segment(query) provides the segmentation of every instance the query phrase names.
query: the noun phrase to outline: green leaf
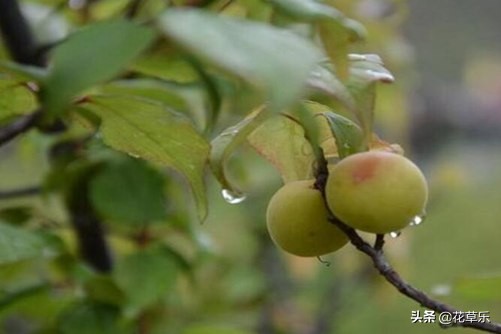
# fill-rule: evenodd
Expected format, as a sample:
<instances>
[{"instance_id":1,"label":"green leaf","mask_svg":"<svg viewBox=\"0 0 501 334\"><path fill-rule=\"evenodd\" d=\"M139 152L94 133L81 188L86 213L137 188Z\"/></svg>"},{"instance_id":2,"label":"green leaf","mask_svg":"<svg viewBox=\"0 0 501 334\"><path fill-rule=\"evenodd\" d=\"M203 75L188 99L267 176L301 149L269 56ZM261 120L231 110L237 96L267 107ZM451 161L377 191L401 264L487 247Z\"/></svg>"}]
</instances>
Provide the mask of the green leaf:
<instances>
[{"instance_id":1,"label":"green leaf","mask_svg":"<svg viewBox=\"0 0 501 334\"><path fill-rule=\"evenodd\" d=\"M192 65L184 58L177 54L173 54L159 52L151 54L143 56L133 63L130 68L133 70L146 75L170 81L181 83L191 83L198 80L199 77Z\"/></svg>"},{"instance_id":2,"label":"green leaf","mask_svg":"<svg viewBox=\"0 0 501 334\"><path fill-rule=\"evenodd\" d=\"M489 275L489 276L465 278L457 281L453 286L453 292L465 298L473 300L486 301L499 301L501 298L501 275Z\"/></svg>"},{"instance_id":3,"label":"green leaf","mask_svg":"<svg viewBox=\"0 0 501 334\"><path fill-rule=\"evenodd\" d=\"M207 117L207 109L205 105L205 92L202 85L198 84L182 84L154 79L133 79L129 80L123 80L115 81L101 88L102 92L108 94L133 95L154 100L161 102L177 111L185 112L190 115L190 118L195 120L198 128L202 129Z\"/></svg>"},{"instance_id":4,"label":"green leaf","mask_svg":"<svg viewBox=\"0 0 501 334\"><path fill-rule=\"evenodd\" d=\"M332 7L319 1L311 0L270 0L270 3L278 9L282 11L291 16L302 19L311 20L317 19L323 17L329 17L337 19L341 19L345 16L343 14Z\"/></svg>"},{"instance_id":5,"label":"green leaf","mask_svg":"<svg viewBox=\"0 0 501 334\"><path fill-rule=\"evenodd\" d=\"M366 150L364 143L364 138L363 133L359 126L347 118L333 112L329 111L322 114L328 121L335 139L339 155L341 159L355 153L361 152Z\"/></svg>"},{"instance_id":6,"label":"green leaf","mask_svg":"<svg viewBox=\"0 0 501 334\"><path fill-rule=\"evenodd\" d=\"M3 293L0 299L0 310L4 309L9 306L21 300L29 298L42 292L46 292L51 290L51 287L49 283L44 282L42 283L38 283L31 285L25 286L9 292Z\"/></svg>"},{"instance_id":7,"label":"green leaf","mask_svg":"<svg viewBox=\"0 0 501 334\"><path fill-rule=\"evenodd\" d=\"M318 64L315 69L311 72L307 82L308 87L316 91L319 91L339 101L350 110L353 110L355 107L355 102L351 94L345 85L338 79L334 73L327 68Z\"/></svg>"},{"instance_id":8,"label":"green leaf","mask_svg":"<svg viewBox=\"0 0 501 334\"><path fill-rule=\"evenodd\" d=\"M73 96L97 83L107 80L118 74L120 70L143 51L150 43L154 36L153 32L149 29L124 20L116 20L95 24L71 35L68 40L58 46L54 51L51 68L44 85L43 98L44 106L52 116L60 113Z\"/></svg>"},{"instance_id":9,"label":"green leaf","mask_svg":"<svg viewBox=\"0 0 501 334\"><path fill-rule=\"evenodd\" d=\"M184 330L181 334L253 334L253 332L241 329L235 328L225 325L192 325Z\"/></svg>"},{"instance_id":10,"label":"green leaf","mask_svg":"<svg viewBox=\"0 0 501 334\"><path fill-rule=\"evenodd\" d=\"M110 276L106 275L96 275L85 282L85 288L86 294L88 298L100 303L119 306L123 305L125 298L123 293L116 284Z\"/></svg>"},{"instance_id":11,"label":"green leaf","mask_svg":"<svg viewBox=\"0 0 501 334\"><path fill-rule=\"evenodd\" d=\"M378 55L374 54L349 54L350 66L350 73L352 82L357 82L360 84L367 84L375 82L391 83L395 80L393 76L389 70L385 68L382 59Z\"/></svg>"},{"instance_id":12,"label":"green leaf","mask_svg":"<svg viewBox=\"0 0 501 334\"><path fill-rule=\"evenodd\" d=\"M115 269L114 276L118 286L122 289L126 297L126 313L130 316L134 316L143 308L151 305L167 297L167 293L173 288L176 282L178 271L177 259L174 258L169 250L158 246L140 250L118 261Z\"/></svg>"},{"instance_id":13,"label":"green leaf","mask_svg":"<svg viewBox=\"0 0 501 334\"><path fill-rule=\"evenodd\" d=\"M223 69L248 81L263 89L269 97L272 109L280 110L293 102L300 97L303 89L304 83L314 65L321 58L320 53L312 43L289 31L273 27L265 24L216 15L201 10L171 9L164 13L159 20L160 27L166 35L195 55Z\"/></svg>"},{"instance_id":14,"label":"green leaf","mask_svg":"<svg viewBox=\"0 0 501 334\"><path fill-rule=\"evenodd\" d=\"M26 86L21 82L0 76L0 122L10 117L25 114L31 112L33 112L37 105L35 94Z\"/></svg>"},{"instance_id":15,"label":"green leaf","mask_svg":"<svg viewBox=\"0 0 501 334\"><path fill-rule=\"evenodd\" d=\"M342 79L348 78L348 46L350 43L364 38L366 34L365 28L359 23L346 17L344 14L331 6L315 0L269 0L276 8L293 17L302 20L316 23L319 34L327 54L333 64L335 65L338 76Z\"/></svg>"},{"instance_id":16,"label":"green leaf","mask_svg":"<svg viewBox=\"0 0 501 334\"><path fill-rule=\"evenodd\" d=\"M13 206L0 209L0 220L3 220L5 222L16 225L22 225L29 221L33 214L32 210L33 210L31 206L25 205L27 206Z\"/></svg>"},{"instance_id":17,"label":"green leaf","mask_svg":"<svg viewBox=\"0 0 501 334\"><path fill-rule=\"evenodd\" d=\"M212 140L211 145L210 166L214 175L221 185L224 190L232 194L237 198L243 196L241 192L235 187L232 184L228 179L226 167L226 163L232 154L247 138L257 127L265 121L267 114L262 106L254 111L241 121L235 125L228 128L221 132L216 138Z\"/></svg>"},{"instance_id":18,"label":"green leaf","mask_svg":"<svg viewBox=\"0 0 501 334\"><path fill-rule=\"evenodd\" d=\"M347 80L349 72L348 49L350 41L350 35L344 26L337 21L323 21L318 24L319 34L327 54L330 60L335 67L337 76L342 80Z\"/></svg>"},{"instance_id":19,"label":"green leaf","mask_svg":"<svg viewBox=\"0 0 501 334\"><path fill-rule=\"evenodd\" d=\"M333 21L337 22L350 32L352 40L363 39L366 34L365 28L359 23L346 17L345 15L333 7L316 0L270 0L271 4L285 13L295 18L307 21L321 21L319 20Z\"/></svg>"},{"instance_id":20,"label":"green leaf","mask_svg":"<svg viewBox=\"0 0 501 334\"><path fill-rule=\"evenodd\" d=\"M167 106L171 107L177 110L182 111L185 107L185 103L182 97L182 92L183 87L168 83L161 82L157 80L147 79L132 79L130 80L121 80L115 81L103 86L101 90L104 94L117 95L132 95L158 101L163 103Z\"/></svg>"},{"instance_id":21,"label":"green leaf","mask_svg":"<svg viewBox=\"0 0 501 334\"><path fill-rule=\"evenodd\" d=\"M368 144L372 138L376 87L376 82L390 83L394 81L392 74L385 68L381 59L378 55L372 54L361 55L359 54L351 54L349 58L350 60L350 77L347 86L355 101L355 113L361 125L364 135L364 141Z\"/></svg>"},{"instance_id":22,"label":"green leaf","mask_svg":"<svg viewBox=\"0 0 501 334\"><path fill-rule=\"evenodd\" d=\"M74 305L60 314L58 324L59 333L64 334L114 334L125 333L118 327L119 313L117 308L102 304L86 302L82 302Z\"/></svg>"},{"instance_id":23,"label":"green leaf","mask_svg":"<svg viewBox=\"0 0 501 334\"><path fill-rule=\"evenodd\" d=\"M190 123L183 116L174 113L160 104L147 100L132 97L120 96L94 96L86 103L81 106L94 113L102 120L101 127L104 142L115 149L129 154L135 157L140 157L159 165L171 167L184 176L192 188L198 209L198 215L201 220L205 219L207 212L207 202L203 177L204 170L209 154L209 144L198 134Z\"/></svg>"},{"instance_id":24,"label":"green leaf","mask_svg":"<svg viewBox=\"0 0 501 334\"><path fill-rule=\"evenodd\" d=\"M282 115L276 115L267 120L248 136L248 141L253 148L261 155L269 161L279 172L284 182L308 179L313 177L313 172L312 168L314 160L314 156L312 147L305 137L305 133L303 127L296 122Z\"/></svg>"},{"instance_id":25,"label":"green leaf","mask_svg":"<svg viewBox=\"0 0 501 334\"><path fill-rule=\"evenodd\" d=\"M143 161L130 158L124 158L117 161L110 162L97 173L90 182L90 197L93 207L104 217L121 222L142 225L154 221L162 220L166 218L166 200L164 192L164 177L157 171L149 166Z\"/></svg>"},{"instance_id":26,"label":"green leaf","mask_svg":"<svg viewBox=\"0 0 501 334\"><path fill-rule=\"evenodd\" d=\"M0 224L0 265L3 265L30 259L39 258L49 255L51 253L51 249L41 237L34 233L23 229L17 228L1 223Z\"/></svg>"}]
</instances>

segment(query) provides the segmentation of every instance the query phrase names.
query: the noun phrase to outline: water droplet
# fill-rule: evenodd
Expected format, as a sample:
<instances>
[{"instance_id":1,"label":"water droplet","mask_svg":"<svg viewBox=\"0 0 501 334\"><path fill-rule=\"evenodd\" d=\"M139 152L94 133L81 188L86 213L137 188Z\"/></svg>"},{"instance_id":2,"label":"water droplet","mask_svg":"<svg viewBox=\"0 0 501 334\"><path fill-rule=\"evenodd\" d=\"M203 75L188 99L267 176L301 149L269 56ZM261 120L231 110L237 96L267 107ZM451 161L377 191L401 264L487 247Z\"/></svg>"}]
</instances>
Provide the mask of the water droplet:
<instances>
[{"instance_id":1,"label":"water droplet","mask_svg":"<svg viewBox=\"0 0 501 334\"><path fill-rule=\"evenodd\" d=\"M390 232L389 234L391 238L397 238L401 235L401 231L392 231L394 232Z\"/></svg>"},{"instance_id":2,"label":"water droplet","mask_svg":"<svg viewBox=\"0 0 501 334\"><path fill-rule=\"evenodd\" d=\"M238 204L244 201L246 198L245 194L244 194L237 192L232 191L227 189L223 189L221 192L222 195L226 202L230 203L231 204Z\"/></svg>"},{"instance_id":3,"label":"water droplet","mask_svg":"<svg viewBox=\"0 0 501 334\"><path fill-rule=\"evenodd\" d=\"M448 284L438 284L434 286L433 286L431 290L432 293L438 296L446 296L450 294L451 292L451 286Z\"/></svg>"},{"instance_id":4,"label":"water droplet","mask_svg":"<svg viewBox=\"0 0 501 334\"><path fill-rule=\"evenodd\" d=\"M425 218L425 215L418 215L414 217L413 217L409 224L409 226L416 226L422 224Z\"/></svg>"}]
</instances>

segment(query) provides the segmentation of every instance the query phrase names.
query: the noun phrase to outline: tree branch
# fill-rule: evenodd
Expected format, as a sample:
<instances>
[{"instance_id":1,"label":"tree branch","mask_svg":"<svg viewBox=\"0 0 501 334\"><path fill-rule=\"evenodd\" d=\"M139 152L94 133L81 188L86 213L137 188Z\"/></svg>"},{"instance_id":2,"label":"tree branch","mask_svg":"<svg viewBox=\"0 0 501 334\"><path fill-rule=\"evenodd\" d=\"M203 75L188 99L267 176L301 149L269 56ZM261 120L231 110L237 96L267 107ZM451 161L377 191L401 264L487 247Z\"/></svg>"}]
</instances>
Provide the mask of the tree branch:
<instances>
[{"instance_id":1,"label":"tree branch","mask_svg":"<svg viewBox=\"0 0 501 334\"><path fill-rule=\"evenodd\" d=\"M339 220L329 211L329 222L335 225L343 231L348 237L351 243L360 251L369 256L372 261L374 266L383 277L401 293L420 304L421 306L440 313L446 312L452 315L459 313L459 310L442 302L435 300L422 291L414 287L403 279L393 268L384 255L383 249L384 239L384 235L377 235L374 247L365 241L356 231ZM450 325L440 325L445 328L454 326L471 328L492 333L501 333L501 324L493 322L463 322L459 323L453 323ZM328 208L325 193L325 186L328 172L326 159L320 158L315 186L322 194L326 207Z\"/></svg>"},{"instance_id":2,"label":"tree branch","mask_svg":"<svg viewBox=\"0 0 501 334\"><path fill-rule=\"evenodd\" d=\"M17 62L24 64L45 67L46 60L43 52L39 52L39 48L31 31L27 21L22 14L19 4L17 0L0 0L0 32L7 48L13 59ZM27 115L23 115L4 127L0 128L0 146L6 143L35 126L42 111L38 110L36 112Z\"/></svg>"},{"instance_id":3,"label":"tree branch","mask_svg":"<svg viewBox=\"0 0 501 334\"><path fill-rule=\"evenodd\" d=\"M37 52L38 48L37 44L28 24L21 12L19 4L16 0L0 0L0 28L3 38L10 53L13 59L20 63L38 66L45 66L45 59L43 55Z\"/></svg>"},{"instance_id":4,"label":"tree branch","mask_svg":"<svg viewBox=\"0 0 501 334\"><path fill-rule=\"evenodd\" d=\"M24 115L19 117L12 122L3 127L0 128L0 146L1 146L8 142L17 136L27 131L35 126L42 111L38 110L34 112L26 115Z\"/></svg>"}]
</instances>

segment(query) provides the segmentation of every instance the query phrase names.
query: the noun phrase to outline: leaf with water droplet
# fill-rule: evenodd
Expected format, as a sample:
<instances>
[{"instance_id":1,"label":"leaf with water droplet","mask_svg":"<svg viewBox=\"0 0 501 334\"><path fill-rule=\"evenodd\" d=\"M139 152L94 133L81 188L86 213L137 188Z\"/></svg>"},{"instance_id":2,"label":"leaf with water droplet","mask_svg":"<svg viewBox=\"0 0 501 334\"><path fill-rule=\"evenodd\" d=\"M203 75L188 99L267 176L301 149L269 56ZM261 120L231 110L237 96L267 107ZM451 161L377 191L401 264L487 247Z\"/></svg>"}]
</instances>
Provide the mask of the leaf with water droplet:
<instances>
[{"instance_id":1,"label":"leaf with water droplet","mask_svg":"<svg viewBox=\"0 0 501 334\"><path fill-rule=\"evenodd\" d=\"M89 97L87 102L83 103L81 107L93 113L101 119L100 129L105 143L115 149L141 158L162 166L170 167L185 177L192 189L197 207L200 220L204 220L207 214L207 202L203 177L205 167L209 153L209 145L206 141L194 128L187 118L170 110L160 103L156 103L152 101L129 96L112 95L114 96L95 96Z\"/></svg>"},{"instance_id":2,"label":"leaf with water droplet","mask_svg":"<svg viewBox=\"0 0 501 334\"><path fill-rule=\"evenodd\" d=\"M230 204L238 204L242 202L246 199L246 195L242 193L238 193L227 189L223 189L221 192L222 196L223 196L224 200Z\"/></svg>"},{"instance_id":3,"label":"leaf with water droplet","mask_svg":"<svg viewBox=\"0 0 501 334\"><path fill-rule=\"evenodd\" d=\"M257 127L265 121L268 116L263 105L252 112L245 118L237 124L227 128L211 141L211 149L209 161L212 172L223 188L223 196L227 202L234 204L241 202L237 200L242 197L241 193L229 180L226 168L226 163L232 154L247 138ZM234 193L234 197L229 195Z\"/></svg>"},{"instance_id":4,"label":"leaf with water droplet","mask_svg":"<svg viewBox=\"0 0 501 334\"><path fill-rule=\"evenodd\" d=\"M322 109L321 115L326 118L330 126L331 132L335 139L338 152L340 158L343 158L352 154L363 151L366 149L363 142L363 133L359 126L347 118L333 112L328 109L330 108L317 103L309 102L304 105L309 109L318 112Z\"/></svg>"},{"instance_id":5,"label":"leaf with water droplet","mask_svg":"<svg viewBox=\"0 0 501 334\"><path fill-rule=\"evenodd\" d=\"M313 164L315 160L312 147L305 137L305 132L302 126L297 122L283 115L274 115L268 119L248 136L248 143L262 156L270 162L279 172L282 178L285 183L292 181L308 179L313 177Z\"/></svg>"}]
</instances>

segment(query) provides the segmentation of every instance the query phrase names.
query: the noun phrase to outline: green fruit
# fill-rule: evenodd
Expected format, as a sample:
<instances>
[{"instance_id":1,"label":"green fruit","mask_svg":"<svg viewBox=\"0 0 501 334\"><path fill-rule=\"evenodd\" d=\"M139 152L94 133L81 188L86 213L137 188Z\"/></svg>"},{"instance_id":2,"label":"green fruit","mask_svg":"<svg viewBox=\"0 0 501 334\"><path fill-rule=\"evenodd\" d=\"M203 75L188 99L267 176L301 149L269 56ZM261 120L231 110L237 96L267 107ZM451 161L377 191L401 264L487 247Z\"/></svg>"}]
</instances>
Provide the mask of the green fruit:
<instances>
[{"instance_id":1,"label":"green fruit","mask_svg":"<svg viewBox=\"0 0 501 334\"><path fill-rule=\"evenodd\" d=\"M320 192L313 187L314 180L305 180L301 181L296 181L285 184L282 188L277 191L270 201L267 211L267 226L271 237L275 244L284 250L297 256L310 257L323 255L337 250L346 244L348 240L342 231L328 221L327 217L328 213Z\"/></svg>"},{"instance_id":2,"label":"green fruit","mask_svg":"<svg viewBox=\"0 0 501 334\"><path fill-rule=\"evenodd\" d=\"M346 224L352 227L363 231L381 234L399 230L407 226L415 217L424 215L428 192L426 180L419 168L407 158L397 154L381 151L371 151L352 155L340 161L331 171L326 184L326 196L329 207L335 215Z\"/></svg>"}]
</instances>

